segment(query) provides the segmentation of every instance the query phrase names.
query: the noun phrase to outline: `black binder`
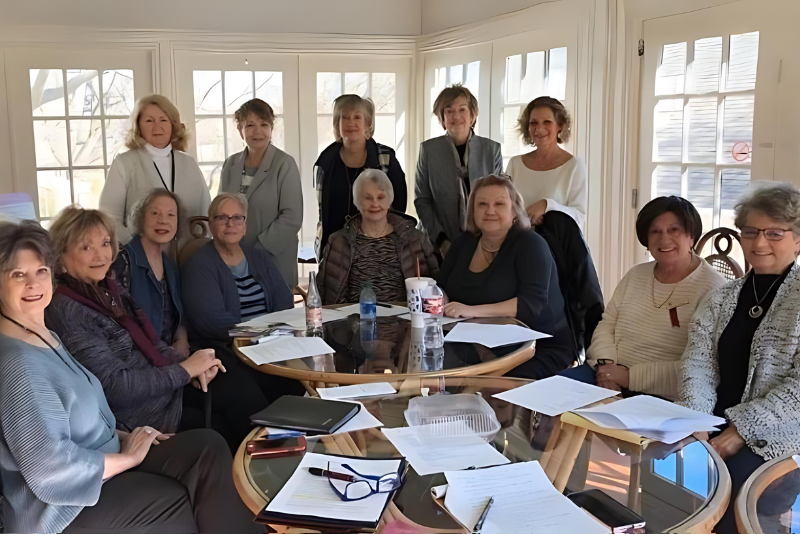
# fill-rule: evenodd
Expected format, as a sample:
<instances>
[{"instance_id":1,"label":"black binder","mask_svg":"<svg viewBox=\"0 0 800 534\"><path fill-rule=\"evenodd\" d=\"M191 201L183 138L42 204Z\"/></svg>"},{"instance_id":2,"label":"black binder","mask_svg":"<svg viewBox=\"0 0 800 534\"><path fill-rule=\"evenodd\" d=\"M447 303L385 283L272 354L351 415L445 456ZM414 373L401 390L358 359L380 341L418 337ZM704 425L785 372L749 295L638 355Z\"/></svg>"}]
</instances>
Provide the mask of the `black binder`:
<instances>
[{"instance_id":1,"label":"black binder","mask_svg":"<svg viewBox=\"0 0 800 534\"><path fill-rule=\"evenodd\" d=\"M361 404L313 398L286 395L279 398L266 408L250 417L252 422L257 425L301 431L309 435L330 434L334 433L357 414L361 409Z\"/></svg>"}]
</instances>

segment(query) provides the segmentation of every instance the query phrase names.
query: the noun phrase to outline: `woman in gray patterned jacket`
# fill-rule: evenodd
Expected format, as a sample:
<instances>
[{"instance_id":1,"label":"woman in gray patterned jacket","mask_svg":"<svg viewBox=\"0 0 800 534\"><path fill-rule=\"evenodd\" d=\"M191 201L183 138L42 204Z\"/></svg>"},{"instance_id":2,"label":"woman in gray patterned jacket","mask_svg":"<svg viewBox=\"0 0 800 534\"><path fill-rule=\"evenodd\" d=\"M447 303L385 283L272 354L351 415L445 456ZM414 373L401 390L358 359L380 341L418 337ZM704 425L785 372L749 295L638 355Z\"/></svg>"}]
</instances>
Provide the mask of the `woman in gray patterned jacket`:
<instances>
[{"instance_id":1,"label":"woman in gray patterned jacket","mask_svg":"<svg viewBox=\"0 0 800 534\"><path fill-rule=\"evenodd\" d=\"M748 275L711 291L697 310L690 326L689 341L683 357L681 403L691 408L726 418L728 427L708 441L726 462L731 475L733 496L754 470L766 461L781 456L800 452L800 267L796 262L800 249L800 192L790 185L781 184L755 191L736 206L735 224L740 230L745 258L753 267ZM737 532L732 505L715 529L718 533ZM704 432L699 439L709 439Z\"/></svg>"}]
</instances>

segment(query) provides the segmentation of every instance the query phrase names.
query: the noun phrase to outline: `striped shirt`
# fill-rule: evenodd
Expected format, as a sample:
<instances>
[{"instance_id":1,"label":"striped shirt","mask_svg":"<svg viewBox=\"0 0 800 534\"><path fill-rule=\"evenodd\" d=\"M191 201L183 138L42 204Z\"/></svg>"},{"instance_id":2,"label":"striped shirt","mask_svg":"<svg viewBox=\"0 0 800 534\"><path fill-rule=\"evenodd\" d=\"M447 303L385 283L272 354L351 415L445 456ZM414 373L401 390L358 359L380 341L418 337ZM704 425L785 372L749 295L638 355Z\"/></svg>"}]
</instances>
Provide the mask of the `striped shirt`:
<instances>
[{"instance_id":1,"label":"striped shirt","mask_svg":"<svg viewBox=\"0 0 800 534\"><path fill-rule=\"evenodd\" d=\"M239 265L230 268L232 274L236 283L240 302L241 318L244 321L266 313L268 309L266 294L261 286L250 273L246 257Z\"/></svg>"},{"instance_id":2,"label":"striped shirt","mask_svg":"<svg viewBox=\"0 0 800 534\"><path fill-rule=\"evenodd\" d=\"M385 236L377 238L368 237L359 231L357 235L353 255L352 265L348 280L347 302L359 302L363 283L370 282L378 300L386 302L406 301L405 278L403 274L399 251L399 236L394 231Z\"/></svg>"}]
</instances>

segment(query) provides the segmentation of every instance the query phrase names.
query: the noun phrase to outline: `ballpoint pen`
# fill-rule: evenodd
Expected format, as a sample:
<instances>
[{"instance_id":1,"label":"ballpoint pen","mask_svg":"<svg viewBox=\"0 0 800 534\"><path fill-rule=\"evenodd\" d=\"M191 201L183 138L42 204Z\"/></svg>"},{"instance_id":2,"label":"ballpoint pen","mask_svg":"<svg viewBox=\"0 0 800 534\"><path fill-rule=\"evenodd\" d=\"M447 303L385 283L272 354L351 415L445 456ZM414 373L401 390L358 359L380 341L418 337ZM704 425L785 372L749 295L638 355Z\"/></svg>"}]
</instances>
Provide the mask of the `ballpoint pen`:
<instances>
[{"instance_id":1,"label":"ballpoint pen","mask_svg":"<svg viewBox=\"0 0 800 534\"><path fill-rule=\"evenodd\" d=\"M471 534L479 534L487 517L489 511L494 501L494 497L491 497L485 507L473 529Z\"/></svg>"},{"instance_id":2,"label":"ballpoint pen","mask_svg":"<svg viewBox=\"0 0 800 534\"><path fill-rule=\"evenodd\" d=\"M316 468L312 467L308 469L311 475L330 478L330 479L341 480L349 482L357 481L355 477L350 475L330 471L320 468Z\"/></svg>"},{"instance_id":3,"label":"ballpoint pen","mask_svg":"<svg viewBox=\"0 0 800 534\"><path fill-rule=\"evenodd\" d=\"M376 302L376 305L384 308L388 308L390 309L394 306L390 304L382 302Z\"/></svg>"}]
</instances>

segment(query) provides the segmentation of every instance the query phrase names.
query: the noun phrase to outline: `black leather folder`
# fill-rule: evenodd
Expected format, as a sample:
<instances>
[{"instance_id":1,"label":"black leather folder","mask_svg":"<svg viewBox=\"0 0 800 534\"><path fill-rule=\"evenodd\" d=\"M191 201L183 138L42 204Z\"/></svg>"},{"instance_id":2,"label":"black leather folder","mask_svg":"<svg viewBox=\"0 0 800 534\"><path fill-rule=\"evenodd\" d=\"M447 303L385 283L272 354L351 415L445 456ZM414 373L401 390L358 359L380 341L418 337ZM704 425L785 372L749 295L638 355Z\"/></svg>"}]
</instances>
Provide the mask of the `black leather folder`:
<instances>
[{"instance_id":1,"label":"black leather folder","mask_svg":"<svg viewBox=\"0 0 800 534\"><path fill-rule=\"evenodd\" d=\"M301 431L309 435L332 434L338 430L359 412L361 405L355 403L285 395L279 398L263 410L251 416L251 421L256 425Z\"/></svg>"}]
</instances>

